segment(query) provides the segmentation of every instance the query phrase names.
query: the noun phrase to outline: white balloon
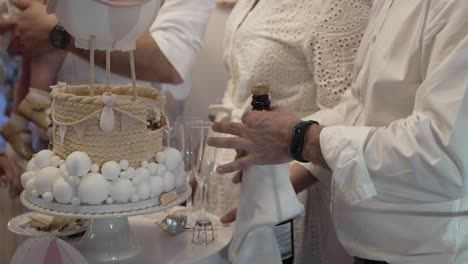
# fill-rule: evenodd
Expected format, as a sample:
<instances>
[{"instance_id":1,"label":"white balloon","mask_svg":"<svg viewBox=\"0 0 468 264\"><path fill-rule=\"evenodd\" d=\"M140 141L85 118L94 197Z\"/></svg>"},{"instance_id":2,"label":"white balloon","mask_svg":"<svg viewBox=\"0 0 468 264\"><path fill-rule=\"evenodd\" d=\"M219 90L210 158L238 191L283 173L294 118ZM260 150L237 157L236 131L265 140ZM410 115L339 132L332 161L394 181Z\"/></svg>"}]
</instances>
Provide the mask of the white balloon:
<instances>
[{"instance_id":1,"label":"white balloon","mask_svg":"<svg viewBox=\"0 0 468 264\"><path fill-rule=\"evenodd\" d=\"M36 184L38 192L42 195L46 192L52 192L52 188L53 184L59 176L60 178L61 176L60 172L59 174L59 169L55 167L50 166L40 169L36 175Z\"/></svg>"},{"instance_id":2,"label":"white balloon","mask_svg":"<svg viewBox=\"0 0 468 264\"><path fill-rule=\"evenodd\" d=\"M105 179L103 175L96 173L89 173L82 178L79 185L78 190L78 196L82 202L87 204L96 205L100 204L106 200L109 194L109 182Z\"/></svg>"},{"instance_id":3,"label":"white balloon","mask_svg":"<svg viewBox=\"0 0 468 264\"><path fill-rule=\"evenodd\" d=\"M85 153L83 152L75 151L68 156L66 160L66 166L68 171L70 175L80 176L80 177L85 175L90 171L92 164L90 157Z\"/></svg>"}]
</instances>

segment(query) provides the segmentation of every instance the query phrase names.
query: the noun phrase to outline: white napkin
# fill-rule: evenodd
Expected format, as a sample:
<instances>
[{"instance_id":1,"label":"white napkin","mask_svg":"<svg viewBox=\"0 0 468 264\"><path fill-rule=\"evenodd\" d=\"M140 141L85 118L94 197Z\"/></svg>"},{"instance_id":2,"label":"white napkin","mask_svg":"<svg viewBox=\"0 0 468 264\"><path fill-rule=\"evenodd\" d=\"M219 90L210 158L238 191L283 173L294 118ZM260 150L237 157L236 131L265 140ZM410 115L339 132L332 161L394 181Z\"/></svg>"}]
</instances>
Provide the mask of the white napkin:
<instances>
[{"instance_id":1,"label":"white napkin","mask_svg":"<svg viewBox=\"0 0 468 264\"><path fill-rule=\"evenodd\" d=\"M259 264L282 264L281 256L273 230L274 226L284 221L292 219L301 214L304 208L298 199L289 179L290 171L289 164L283 164L279 165L253 166L243 171L243 179L240 196L240 200L235 224L233 237L229 249L229 258L232 263L248 264L252 263Z\"/></svg>"}]
</instances>

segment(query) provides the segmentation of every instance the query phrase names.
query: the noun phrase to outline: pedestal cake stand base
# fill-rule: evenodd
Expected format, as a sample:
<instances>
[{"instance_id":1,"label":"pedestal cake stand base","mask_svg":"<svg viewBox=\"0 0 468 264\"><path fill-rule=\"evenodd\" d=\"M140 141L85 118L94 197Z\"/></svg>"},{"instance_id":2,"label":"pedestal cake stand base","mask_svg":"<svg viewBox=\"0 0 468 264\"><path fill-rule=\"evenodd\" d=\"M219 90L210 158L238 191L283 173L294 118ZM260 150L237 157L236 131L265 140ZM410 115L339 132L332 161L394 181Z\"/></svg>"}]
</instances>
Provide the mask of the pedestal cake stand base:
<instances>
[{"instance_id":1,"label":"pedestal cake stand base","mask_svg":"<svg viewBox=\"0 0 468 264\"><path fill-rule=\"evenodd\" d=\"M191 194L191 188L187 184L183 190L178 190L178 199L164 206L160 205L138 210L107 213L100 214L98 213L78 213L62 212L41 207L31 202L24 191L20 197L21 201L26 208L43 214L63 217L87 219L93 219L90 227L78 243L76 247L81 253L90 263L116 261L130 258L139 254L142 249L139 243L136 239L130 228L128 217L153 213L168 209L183 203Z\"/></svg>"}]
</instances>

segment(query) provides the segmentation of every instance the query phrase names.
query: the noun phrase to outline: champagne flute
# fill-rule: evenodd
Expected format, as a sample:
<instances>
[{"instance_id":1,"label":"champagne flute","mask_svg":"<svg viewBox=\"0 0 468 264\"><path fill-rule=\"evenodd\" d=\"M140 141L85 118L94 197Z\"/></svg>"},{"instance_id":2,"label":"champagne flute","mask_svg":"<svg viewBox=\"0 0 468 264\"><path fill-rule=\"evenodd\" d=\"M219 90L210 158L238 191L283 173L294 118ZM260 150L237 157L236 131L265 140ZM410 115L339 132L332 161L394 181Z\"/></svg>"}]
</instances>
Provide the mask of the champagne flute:
<instances>
[{"instance_id":1,"label":"champagne flute","mask_svg":"<svg viewBox=\"0 0 468 264\"><path fill-rule=\"evenodd\" d=\"M193 156L191 160L192 162L192 170L199 187L202 192L200 213L195 225L195 228L193 233L192 240L195 243L207 245L214 240L214 232L212 222L208 217L206 211L206 198L209 178L213 173L215 165L216 149L207 145L207 137L212 134L211 128L212 124L211 122L200 121L191 122L191 147Z\"/></svg>"},{"instance_id":2,"label":"champagne flute","mask_svg":"<svg viewBox=\"0 0 468 264\"><path fill-rule=\"evenodd\" d=\"M189 185L192 186L192 182L194 179L192 168L192 162L191 160L193 156L192 152L191 143L191 124L194 122L202 122L202 119L197 117L179 117L173 125L171 131L171 142L170 146L180 151L182 155L185 169L187 176L186 180ZM195 218L193 214L193 209L192 195L189 196L186 202L186 207L181 213L185 214L190 219Z\"/></svg>"}]
</instances>

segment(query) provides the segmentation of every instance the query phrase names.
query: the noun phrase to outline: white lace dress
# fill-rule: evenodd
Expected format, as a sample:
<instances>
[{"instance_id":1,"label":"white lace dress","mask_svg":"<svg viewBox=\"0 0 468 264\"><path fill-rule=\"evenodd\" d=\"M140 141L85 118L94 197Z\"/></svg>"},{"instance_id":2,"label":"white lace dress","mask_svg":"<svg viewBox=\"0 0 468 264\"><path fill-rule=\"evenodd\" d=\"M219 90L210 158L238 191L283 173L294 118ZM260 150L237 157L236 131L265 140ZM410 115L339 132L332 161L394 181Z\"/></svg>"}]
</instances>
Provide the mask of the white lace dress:
<instances>
[{"instance_id":1,"label":"white lace dress","mask_svg":"<svg viewBox=\"0 0 468 264\"><path fill-rule=\"evenodd\" d=\"M337 104L342 94L351 84L352 66L363 32L366 27L371 4L368 0L239 0L228 19L226 27L224 59L230 76L222 105L211 106L211 110L217 113L216 119L226 121L239 121L245 110L250 109L250 87L258 82L269 83L273 106L281 104L303 117L322 109L332 107ZM331 264L345 264L339 259L339 248L329 211L329 182L325 178L299 195L306 208L306 216L296 222L295 228L296 263ZM237 206L239 191L239 187L231 183L232 175L217 175L211 178L208 196L208 210L218 215L222 215L230 209ZM222 150L217 153L217 164L233 161L234 151Z\"/></svg>"}]
</instances>

